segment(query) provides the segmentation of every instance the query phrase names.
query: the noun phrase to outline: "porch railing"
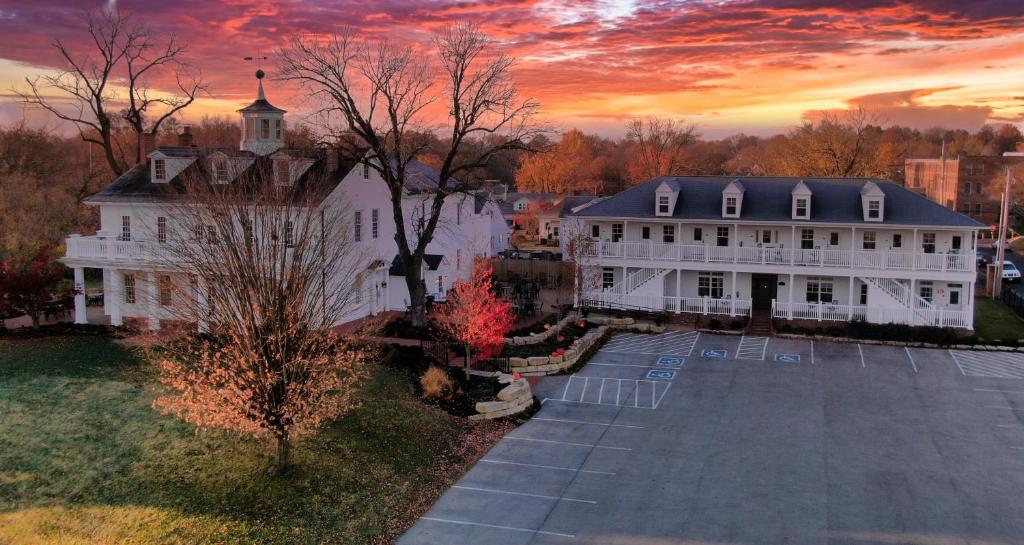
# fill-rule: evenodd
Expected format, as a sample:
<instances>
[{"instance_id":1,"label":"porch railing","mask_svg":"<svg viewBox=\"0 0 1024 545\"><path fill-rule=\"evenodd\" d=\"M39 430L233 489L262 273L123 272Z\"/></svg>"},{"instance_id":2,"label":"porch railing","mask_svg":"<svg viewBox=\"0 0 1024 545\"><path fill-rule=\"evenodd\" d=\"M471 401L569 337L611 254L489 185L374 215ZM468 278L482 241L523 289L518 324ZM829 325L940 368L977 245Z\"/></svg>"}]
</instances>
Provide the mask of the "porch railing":
<instances>
[{"instance_id":1,"label":"porch railing","mask_svg":"<svg viewBox=\"0 0 1024 545\"><path fill-rule=\"evenodd\" d=\"M651 295L624 295L608 291L594 291L586 293L584 298L589 304L613 308L636 309L649 310L655 312L665 311L679 313L694 313L706 315L720 315L749 316L752 303L751 299L736 299L701 297L682 297Z\"/></svg>"},{"instance_id":2,"label":"porch railing","mask_svg":"<svg viewBox=\"0 0 1024 545\"><path fill-rule=\"evenodd\" d=\"M863 320L875 323L893 323L920 326L972 328L972 318L967 310L936 308L890 308L829 303L784 302L774 301L772 307L772 318L823 321L838 321Z\"/></svg>"},{"instance_id":3,"label":"porch railing","mask_svg":"<svg viewBox=\"0 0 1024 545\"><path fill-rule=\"evenodd\" d=\"M975 251L943 253L898 252L843 249L796 249L784 248L667 244L648 241L627 242L592 241L584 247L585 256L593 257L685 262L758 264L818 267L833 267L896 270L913 270L970 272L976 270Z\"/></svg>"}]
</instances>

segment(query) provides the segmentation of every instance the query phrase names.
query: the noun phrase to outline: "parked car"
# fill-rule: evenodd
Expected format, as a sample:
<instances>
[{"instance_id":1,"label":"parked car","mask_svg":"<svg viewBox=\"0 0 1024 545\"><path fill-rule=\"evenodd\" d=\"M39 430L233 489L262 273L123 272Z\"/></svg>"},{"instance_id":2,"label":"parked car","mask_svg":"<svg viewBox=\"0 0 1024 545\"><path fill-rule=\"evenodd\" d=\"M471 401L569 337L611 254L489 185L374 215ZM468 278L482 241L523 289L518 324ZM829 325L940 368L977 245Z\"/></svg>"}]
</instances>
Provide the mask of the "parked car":
<instances>
[{"instance_id":1,"label":"parked car","mask_svg":"<svg viewBox=\"0 0 1024 545\"><path fill-rule=\"evenodd\" d=\"M1019 283L1021 280L1021 273L1014 263L1007 261L1003 261L1002 268L1002 277L1005 282L1010 283Z\"/></svg>"}]
</instances>

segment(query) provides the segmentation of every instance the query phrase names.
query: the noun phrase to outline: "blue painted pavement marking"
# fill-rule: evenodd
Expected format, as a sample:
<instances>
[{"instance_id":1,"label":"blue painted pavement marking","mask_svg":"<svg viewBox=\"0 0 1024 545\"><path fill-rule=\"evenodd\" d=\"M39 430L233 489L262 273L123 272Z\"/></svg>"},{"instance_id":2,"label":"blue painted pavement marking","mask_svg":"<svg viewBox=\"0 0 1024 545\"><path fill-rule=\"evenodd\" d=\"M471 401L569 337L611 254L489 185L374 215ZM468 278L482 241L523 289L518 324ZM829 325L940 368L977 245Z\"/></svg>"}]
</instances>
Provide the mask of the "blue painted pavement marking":
<instances>
[{"instance_id":1,"label":"blue painted pavement marking","mask_svg":"<svg viewBox=\"0 0 1024 545\"><path fill-rule=\"evenodd\" d=\"M656 365L666 367L678 367L682 366L684 362L683 358L679 357L666 356L662 356L657 360Z\"/></svg>"},{"instance_id":2,"label":"blue painted pavement marking","mask_svg":"<svg viewBox=\"0 0 1024 545\"><path fill-rule=\"evenodd\" d=\"M794 363L800 361L800 354L775 354L775 361L781 363Z\"/></svg>"},{"instance_id":3,"label":"blue painted pavement marking","mask_svg":"<svg viewBox=\"0 0 1024 545\"><path fill-rule=\"evenodd\" d=\"M702 357L709 358L723 358L727 357L727 350L723 349L704 349L702 352Z\"/></svg>"},{"instance_id":4,"label":"blue painted pavement marking","mask_svg":"<svg viewBox=\"0 0 1024 545\"><path fill-rule=\"evenodd\" d=\"M666 379L670 380L673 379L676 373L674 371L650 370L645 377L648 379Z\"/></svg>"}]
</instances>

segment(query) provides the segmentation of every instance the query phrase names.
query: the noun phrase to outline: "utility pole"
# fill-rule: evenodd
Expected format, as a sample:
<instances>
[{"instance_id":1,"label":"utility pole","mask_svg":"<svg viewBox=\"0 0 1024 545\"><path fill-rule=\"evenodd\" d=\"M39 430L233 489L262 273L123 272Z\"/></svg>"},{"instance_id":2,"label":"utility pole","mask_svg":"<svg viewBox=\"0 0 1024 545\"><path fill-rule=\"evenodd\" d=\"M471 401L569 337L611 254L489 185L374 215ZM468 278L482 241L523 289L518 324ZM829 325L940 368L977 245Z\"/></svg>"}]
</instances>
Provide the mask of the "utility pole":
<instances>
[{"instance_id":1,"label":"utility pole","mask_svg":"<svg viewBox=\"0 0 1024 545\"><path fill-rule=\"evenodd\" d=\"M940 184L938 201L941 205L946 206L946 197L945 193L946 177L946 143L943 137L941 144L940 167Z\"/></svg>"},{"instance_id":2,"label":"utility pole","mask_svg":"<svg viewBox=\"0 0 1024 545\"><path fill-rule=\"evenodd\" d=\"M1010 167L1006 165L1006 177L1004 189L1002 196L1001 209L997 242L996 261L996 265L993 277L993 286L992 295L994 299L999 299L1001 295L1003 264L1005 256L1005 241L1007 236L1011 179Z\"/></svg>"}]
</instances>

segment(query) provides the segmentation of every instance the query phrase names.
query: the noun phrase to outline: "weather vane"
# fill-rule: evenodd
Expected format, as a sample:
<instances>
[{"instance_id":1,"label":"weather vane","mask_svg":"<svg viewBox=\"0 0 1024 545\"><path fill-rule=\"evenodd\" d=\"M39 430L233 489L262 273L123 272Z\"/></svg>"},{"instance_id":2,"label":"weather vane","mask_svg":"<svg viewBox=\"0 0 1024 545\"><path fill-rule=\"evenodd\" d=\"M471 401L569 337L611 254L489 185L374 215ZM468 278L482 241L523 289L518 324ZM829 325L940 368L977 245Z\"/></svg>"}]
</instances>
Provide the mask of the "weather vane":
<instances>
[{"instance_id":1,"label":"weather vane","mask_svg":"<svg viewBox=\"0 0 1024 545\"><path fill-rule=\"evenodd\" d=\"M262 80L265 74L261 68L262 60L269 60L268 56L263 56L259 53L255 56L247 56L242 59L248 61L255 61L257 64L257 68L256 77Z\"/></svg>"}]
</instances>

